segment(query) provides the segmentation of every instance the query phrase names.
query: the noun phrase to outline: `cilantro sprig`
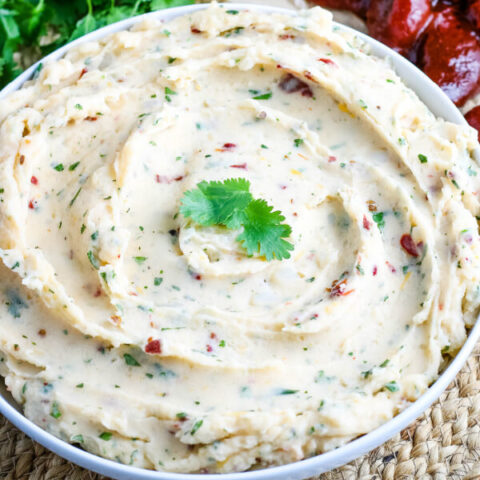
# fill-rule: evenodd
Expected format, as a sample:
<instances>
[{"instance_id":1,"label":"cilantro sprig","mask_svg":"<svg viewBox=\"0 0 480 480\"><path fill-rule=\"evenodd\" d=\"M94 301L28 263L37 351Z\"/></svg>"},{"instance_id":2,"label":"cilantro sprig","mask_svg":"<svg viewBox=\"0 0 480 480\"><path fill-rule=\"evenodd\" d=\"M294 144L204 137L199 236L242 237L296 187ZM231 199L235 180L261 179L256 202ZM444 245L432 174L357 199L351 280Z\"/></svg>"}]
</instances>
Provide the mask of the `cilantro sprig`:
<instances>
[{"instance_id":1,"label":"cilantro sprig","mask_svg":"<svg viewBox=\"0 0 480 480\"><path fill-rule=\"evenodd\" d=\"M286 240L291 234L291 227L283 222L285 218L280 211L275 211L264 199L254 199L250 191L250 182L243 178L233 178L222 181L203 181L197 184L197 188L185 192L181 202L180 211L184 217L192 219L196 223L202 226L222 225L229 229L238 229L243 227L243 231L236 238L249 255L258 254L265 257L269 261L275 259L280 260L290 258L290 252L295 247Z\"/></svg>"}]
</instances>

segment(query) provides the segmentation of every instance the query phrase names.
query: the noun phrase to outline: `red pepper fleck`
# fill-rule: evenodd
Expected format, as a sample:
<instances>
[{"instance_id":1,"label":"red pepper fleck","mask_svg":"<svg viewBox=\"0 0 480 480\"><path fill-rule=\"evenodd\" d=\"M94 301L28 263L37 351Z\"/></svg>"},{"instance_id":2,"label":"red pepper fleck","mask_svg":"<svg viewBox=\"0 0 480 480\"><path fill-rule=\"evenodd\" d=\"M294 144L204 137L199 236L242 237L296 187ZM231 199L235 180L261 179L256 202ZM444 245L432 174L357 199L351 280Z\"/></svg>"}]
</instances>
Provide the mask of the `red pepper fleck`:
<instances>
[{"instance_id":1,"label":"red pepper fleck","mask_svg":"<svg viewBox=\"0 0 480 480\"><path fill-rule=\"evenodd\" d=\"M328 158L328 162L331 163L336 161L338 159L334 156L329 156Z\"/></svg>"},{"instance_id":2,"label":"red pepper fleck","mask_svg":"<svg viewBox=\"0 0 480 480\"><path fill-rule=\"evenodd\" d=\"M334 280L332 283L331 288L326 288L326 291L330 293L330 297L342 296L346 296L353 292L355 290L353 289L347 291L346 288L348 278L344 278L343 280Z\"/></svg>"},{"instance_id":3,"label":"red pepper fleck","mask_svg":"<svg viewBox=\"0 0 480 480\"><path fill-rule=\"evenodd\" d=\"M217 337L217 335L213 332L210 333L210 338L212 339L216 339Z\"/></svg>"},{"instance_id":4,"label":"red pepper fleck","mask_svg":"<svg viewBox=\"0 0 480 480\"><path fill-rule=\"evenodd\" d=\"M81 79L85 73L86 74L88 71L89 70L85 67L84 67L81 72L79 76L79 79Z\"/></svg>"},{"instance_id":5,"label":"red pepper fleck","mask_svg":"<svg viewBox=\"0 0 480 480\"><path fill-rule=\"evenodd\" d=\"M373 276L376 276L378 271L376 264L373 268Z\"/></svg>"},{"instance_id":6,"label":"red pepper fleck","mask_svg":"<svg viewBox=\"0 0 480 480\"><path fill-rule=\"evenodd\" d=\"M228 150L230 150L235 148L238 146L234 143L226 143L223 145L223 149L224 148Z\"/></svg>"},{"instance_id":7,"label":"red pepper fleck","mask_svg":"<svg viewBox=\"0 0 480 480\"><path fill-rule=\"evenodd\" d=\"M38 180L36 176L32 176L31 179L31 183L35 185L38 185Z\"/></svg>"},{"instance_id":8,"label":"red pepper fleck","mask_svg":"<svg viewBox=\"0 0 480 480\"><path fill-rule=\"evenodd\" d=\"M41 329L38 331L38 335L44 337L46 335L46 331L45 329Z\"/></svg>"},{"instance_id":9,"label":"red pepper fleck","mask_svg":"<svg viewBox=\"0 0 480 480\"><path fill-rule=\"evenodd\" d=\"M171 181L168 176L162 175L157 174L156 177L156 182L159 183L171 183Z\"/></svg>"},{"instance_id":10,"label":"red pepper fleck","mask_svg":"<svg viewBox=\"0 0 480 480\"><path fill-rule=\"evenodd\" d=\"M156 339L154 340L149 341L145 347L145 352L151 354L158 354L162 353L162 348L160 339Z\"/></svg>"},{"instance_id":11,"label":"red pepper fleck","mask_svg":"<svg viewBox=\"0 0 480 480\"><path fill-rule=\"evenodd\" d=\"M29 209L36 209L37 207L37 202L34 200L30 200L28 204Z\"/></svg>"},{"instance_id":12,"label":"red pepper fleck","mask_svg":"<svg viewBox=\"0 0 480 480\"><path fill-rule=\"evenodd\" d=\"M279 64L278 65L277 63L276 68L281 69L283 68L283 66Z\"/></svg>"},{"instance_id":13,"label":"red pepper fleck","mask_svg":"<svg viewBox=\"0 0 480 480\"><path fill-rule=\"evenodd\" d=\"M113 315L110 317L113 322L117 325L120 325L121 323L121 317L120 317L117 315Z\"/></svg>"},{"instance_id":14,"label":"red pepper fleck","mask_svg":"<svg viewBox=\"0 0 480 480\"><path fill-rule=\"evenodd\" d=\"M372 225L370 221L369 221L365 215L363 217L363 228L367 230L370 230L371 225Z\"/></svg>"},{"instance_id":15,"label":"red pepper fleck","mask_svg":"<svg viewBox=\"0 0 480 480\"><path fill-rule=\"evenodd\" d=\"M185 177L182 175L180 176L174 177L174 178L173 180L178 182L179 181L180 181Z\"/></svg>"},{"instance_id":16,"label":"red pepper fleck","mask_svg":"<svg viewBox=\"0 0 480 480\"><path fill-rule=\"evenodd\" d=\"M191 26L190 31L191 29L191 33L198 34L202 33L202 31L197 28L193 26Z\"/></svg>"},{"instance_id":17,"label":"red pepper fleck","mask_svg":"<svg viewBox=\"0 0 480 480\"><path fill-rule=\"evenodd\" d=\"M310 80L312 81L316 81L315 80L311 73L307 70L306 70L303 72L305 77Z\"/></svg>"},{"instance_id":18,"label":"red pepper fleck","mask_svg":"<svg viewBox=\"0 0 480 480\"><path fill-rule=\"evenodd\" d=\"M293 35L289 34L281 34L280 36L279 34L279 39L284 40L297 38Z\"/></svg>"},{"instance_id":19,"label":"red pepper fleck","mask_svg":"<svg viewBox=\"0 0 480 480\"><path fill-rule=\"evenodd\" d=\"M93 296L96 298L102 295L102 291L100 287L97 287L97 288Z\"/></svg>"},{"instance_id":20,"label":"red pepper fleck","mask_svg":"<svg viewBox=\"0 0 480 480\"><path fill-rule=\"evenodd\" d=\"M85 121L89 121L92 122L97 121L98 117L94 116L88 116L84 118Z\"/></svg>"},{"instance_id":21,"label":"red pepper fleck","mask_svg":"<svg viewBox=\"0 0 480 480\"><path fill-rule=\"evenodd\" d=\"M206 347L207 352L209 352L209 353L213 351L213 347L211 345L207 344Z\"/></svg>"},{"instance_id":22,"label":"red pepper fleck","mask_svg":"<svg viewBox=\"0 0 480 480\"><path fill-rule=\"evenodd\" d=\"M444 307L442 303L440 303L438 307L440 311L442 311Z\"/></svg>"},{"instance_id":23,"label":"red pepper fleck","mask_svg":"<svg viewBox=\"0 0 480 480\"><path fill-rule=\"evenodd\" d=\"M318 58L318 61L322 62L326 64L337 66L335 62L334 63L331 59L325 58Z\"/></svg>"},{"instance_id":24,"label":"red pepper fleck","mask_svg":"<svg viewBox=\"0 0 480 480\"><path fill-rule=\"evenodd\" d=\"M19 158L19 161L20 165L23 165L25 160L25 156L23 155L22 154Z\"/></svg>"},{"instance_id":25,"label":"red pepper fleck","mask_svg":"<svg viewBox=\"0 0 480 480\"><path fill-rule=\"evenodd\" d=\"M236 164L230 165L231 168L235 168L248 170L247 169L247 164L246 162L241 164Z\"/></svg>"},{"instance_id":26,"label":"red pepper fleck","mask_svg":"<svg viewBox=\"0 0 480 480\"><path fill-rule=\"evenodd\" d=\"M401 238L400 239L400 243L402 247L406 252L414 257L418 257L419 255L418 247L417 246L412 238L410 234L403 234Z\"/></svg>"},{"instance_id":27,"label":"red pepper fleck","mask_svg":"<svg viewBox=\"0 0 480 480\"><path fill-rule=\"evenodd\" d=\"M286 185L282 185L279 187L283 190L284 190L288 187Z\"/></svg>"},{"instance_id":28,"label":"red pepper fleck","mask_svg":"<svg viewBox=\"0 0 480 480\"><path fill-rule=\"evenodd\" d=\"M202 278L201 274L197 274L199 273L195 274L194 275L194 279L200 281Z\"/></svg>"},{"instance_id":29,"label":"red pepper fleck","mask_svg":"<svg viewBox=\"0 0 480 480\"><path fill-rule=\"evenodd\" d=\"M392 273L396 273L396 269L395 268L390 262L387 261L385 262L387 266L388 266Z\"/></svg>"}]
</instances>

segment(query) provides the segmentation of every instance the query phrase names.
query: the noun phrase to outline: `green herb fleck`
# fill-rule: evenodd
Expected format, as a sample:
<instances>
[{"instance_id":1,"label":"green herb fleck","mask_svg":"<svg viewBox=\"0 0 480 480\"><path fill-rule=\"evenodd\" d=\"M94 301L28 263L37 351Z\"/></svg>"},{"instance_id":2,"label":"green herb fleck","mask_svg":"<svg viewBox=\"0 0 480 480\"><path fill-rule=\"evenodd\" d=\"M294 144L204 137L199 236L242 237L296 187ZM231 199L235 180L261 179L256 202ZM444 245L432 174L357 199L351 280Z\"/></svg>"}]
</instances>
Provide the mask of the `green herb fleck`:
<instances>
[{"instance_id":1,"label":"green herb fleck","mask_svg":"<svg viewBox=\"0 0 480 480\"><path fill-rule=\"evenodd\" d=\"M299 390L289 389L280 389L277 393L277 395L290 395L298 393Z\"/></svg>"},{"instance_id":2,"label":"green herb fleck","mask_svg":"<svg viewBox=\"0 0 480 480\"><path fill-rule=\"evenodd\" d=\"M87 252L87 256L91 264L94 268L98 270L100 266L98 258L96 257L95 256L91 250Z\"/></svg>"},{"instance_id":3,"label":"green herb fleck","mask_svg":"<svg viewBox=\"0 0 480 480\"><path fill-rule=\"evenodd\" d=\"M192 436L200 429L203 424L203 420L201 419L194 423L193 427L190 433Z\"/></svg>"},{"instance_id":4,"label":"green herb fleck","mask_svg":"<svg viewBox=\"0 0 480 480\"><path fill-rule=\"evenodd\" d=\"M250 90L250 93L253 93L254 95L252 98L256 100L267 100L271 98L273 94L271 93L273 92L269 92L262 94L256 94L252 92L257 92L259 91Z\"/></svg>"},{"instance_id":5,"label":"green herb fleck","mask_svg":"<svg viewBox=\"0 0 480 480\"><path fill-rule=\"evenodd\" d=\"M377 212L372 215L373 220L374 220L378 227L381 232L382 232L384 227L385 227L384 214L384 212Z\"/></svg>"},{"instance_id":6,"label":"green herb fleck","mask_svg":"<svg viewBox=\"0 0 480 480\"><path fill-rule=\"evenodd\" d=\"M82 189L82 187L80 187L77 191L72 199L69 204L69 207L72 207L74 203L79 195Z\"/></svg>"},{"instance_id":7,"label":"green herb fleck","mask_svg":"<svg viewBox=\"0 0 480 480\"><path fill-rule=\"evenodd\" d=\"M418 154L418 158L422 164L428 162L428 158L423 154Z\"/></svg>"},{"instance_id":8,"label":"green herb fleck","mask_svg":"<svg viewBox=\"0 0 480 480\"><path fill-rule=\"evenodd\" d=\"M139 367L141 366L139 362L131 355L127 353L126 352L123 356L125 361L127 365L132 366Z\"/></svg>"},{"instance_id":9,"label":"green herb fleck","mask_svg":"<svg viewBox=\"0 0 480 480\"><path fill-rule=\"evenodd\" d=\"M384 385L384 389L385 388L391 392L395 392L399 391L399 387L395 380L390 382Z\"/></svg>"},{"instance_id":10,"label":"green herb fleck","mask_svg":"<svg viewBox=\"0 0 480 480\"><path fill-rule=\"evenodd\" d=\"M62 414L61 413L57 402L53 402L50 414L53 418L57 419L61 417Z\"/></svg>"},{"instance_id":11,"label":"green herb fleck","mask_svg":"<svg viewBox=\"0 0 480 480\"><path fill-rule=\"evenodd\" d=\"M105 441L109 441L112 437L114 435L110 432L105 432L107 431L103 432L99 435L99 438Z\"/></svg>"}]
</instances>

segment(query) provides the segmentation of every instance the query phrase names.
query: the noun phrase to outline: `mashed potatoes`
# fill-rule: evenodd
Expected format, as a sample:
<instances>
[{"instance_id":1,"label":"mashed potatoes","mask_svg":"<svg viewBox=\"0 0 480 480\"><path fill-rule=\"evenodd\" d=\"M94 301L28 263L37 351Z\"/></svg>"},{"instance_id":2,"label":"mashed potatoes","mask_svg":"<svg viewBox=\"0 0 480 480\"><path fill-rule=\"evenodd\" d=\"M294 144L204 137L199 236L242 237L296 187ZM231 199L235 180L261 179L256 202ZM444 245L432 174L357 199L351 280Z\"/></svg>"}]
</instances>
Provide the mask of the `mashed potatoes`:
<instances>
[{"instance_id":1,"label":"mashed potatoes","mask_svg":"<svg viewBox=\"0 0 480 480\"><path fill-rule=\"evenodd\" d=\"M59 61L48 63L23 88L0 101L0 372L28 418L52 433L100 455L140 467L182 472L228 472L298 460L336 447L381 425L418 397L438 375L444 353L454 354L465 340L466 330L475 320L479 304L479 170L471 155L477 145L473 130L436 119L384 61L369 55L357 39L333 28L329 14L318 7L294 17L233 10L215 6L164 24L150 19L133 28L75 48ZM291 229L292 256L282 261L247 255L235 239L239 232L215 226L201 227L178 213L182 195L201 181L247 178L253 195L280 209Z\"/></svg>"}]
</instances>

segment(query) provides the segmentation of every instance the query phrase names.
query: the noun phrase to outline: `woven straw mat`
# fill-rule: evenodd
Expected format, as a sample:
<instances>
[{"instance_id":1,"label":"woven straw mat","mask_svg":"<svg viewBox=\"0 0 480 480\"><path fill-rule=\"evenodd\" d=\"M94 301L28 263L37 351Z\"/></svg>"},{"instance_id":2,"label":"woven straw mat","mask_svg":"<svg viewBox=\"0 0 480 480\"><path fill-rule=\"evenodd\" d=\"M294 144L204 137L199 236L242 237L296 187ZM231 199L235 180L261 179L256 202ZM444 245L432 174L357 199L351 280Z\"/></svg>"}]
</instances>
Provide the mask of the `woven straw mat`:
<instances>
[{"instance_id":1,"label":"woven straw mat","mask_svg":"<svg viewBox=\"0 0 480 480\"><path fill-rule=\"evenodd\" d=\"M322 475L314 480L404 480L408 479L435 480L480 479L480 342L466 364L454 381L436 403L430 408L413 424L385 444L353 462L336 470ZM105 478L74 465L59 457L31 440L0 415L0 479L5 480L100 480Z\"/></svg>"}]
</instances>

